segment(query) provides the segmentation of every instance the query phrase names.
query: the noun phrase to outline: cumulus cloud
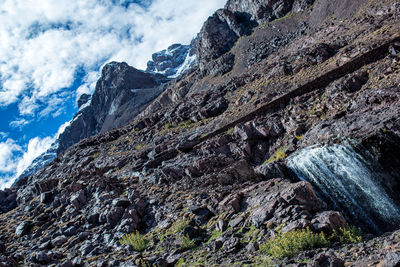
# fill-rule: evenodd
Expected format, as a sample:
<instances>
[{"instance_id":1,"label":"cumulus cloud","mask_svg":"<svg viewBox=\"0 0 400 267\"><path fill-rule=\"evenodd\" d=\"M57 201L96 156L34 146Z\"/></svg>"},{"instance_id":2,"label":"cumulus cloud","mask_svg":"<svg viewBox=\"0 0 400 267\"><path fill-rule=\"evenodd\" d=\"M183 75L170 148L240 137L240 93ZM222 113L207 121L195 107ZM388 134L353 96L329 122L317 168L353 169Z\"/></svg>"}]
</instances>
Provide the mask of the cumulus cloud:
<instances>
[{"instance_id":1,"label":"cumulus cloud","mask_svg":"<svg viewBox=\"0 0 400 267\"><path fill-rule=\"evenodd\" d=\"M20 115L31 116L39 111L43 117L53 112L51 108L44 111L54 99L54 95L59 93L73 85L78 72L84 73L83 84L73 94L92 93L99 67L109 60L124 61L139 68L144 68L152 53L177 42L188 43L200 29L203 22L215 9L222 7L226 0L177 0L173 1L163 0L155 0L146 6L141 6L128 1L120 1L119 5L114 1L83 0L79 1L59 0L5 0L0 7L0 91L0 107L18 102Z\"/></svg>"},{"instance_id":2,"label":"cumulus cloud","mask_svg":"<svg viewBox=\"0 0 400 267\"><path fill-rule=\"evenodd\" d=\"M48 150L55 140L55 137L47 137L43 138L35 137L30 140L26 147L22 147L13 140L8 138L5 142L0 142L0 176L2 176L2 179L0 179L0 189L4 188L9 187L14 183L15 179L21 175L24 170L32 163L34 159L43 153Z\"/></svg>"}]
</instances>

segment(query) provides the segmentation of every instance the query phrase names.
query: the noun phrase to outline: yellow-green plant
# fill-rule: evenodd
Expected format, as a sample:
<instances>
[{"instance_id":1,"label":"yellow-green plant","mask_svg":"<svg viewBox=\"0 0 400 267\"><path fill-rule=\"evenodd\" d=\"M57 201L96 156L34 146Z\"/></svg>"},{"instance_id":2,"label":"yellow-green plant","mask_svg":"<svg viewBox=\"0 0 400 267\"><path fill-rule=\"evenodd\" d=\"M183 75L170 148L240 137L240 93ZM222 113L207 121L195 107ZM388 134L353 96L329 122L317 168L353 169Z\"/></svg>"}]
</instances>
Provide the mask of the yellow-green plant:
<instances>
[{"instance_id":1,"label":"yellow-green plant","mask_svg":"<svg viewBox=\"0 0 400 267\"><path fill-rule=\"evenodd\" d=\"M305 228L307 229L295 230L284 233L278 233L276 237L267 241L266 243L260 245L260 251L271 256L271 257L280 259L286 257L292 257L296 255L299 251L304 250L320 247L326 247L330 245L330 243L328 239L324 233L316 233L312 232L309 228Z\"/></svg>"},{"instance_id":2,"label":"yellow-green plant","mask_svg":"<svg viewBox=\"0 0 400 267\"><path fill-rule=\"evenodd\" d=\"M127 234L121 237L119 241L122 244L126 244L131 245L134 250L137 251L141 252L145 250L146 249L148 244L148 240L142 235L137 231L136 232Z\"/></svg>"},{"instance_id":3,"label":"yellow-green plant","mask_svg":"<svg viewBox=\"0 0 400 267\"><path fill-rule=\"evenodd\" d=\"M283 159L287 157L287 153L286 155L285 150L288 148L286 147L281 147L283 148L279 148L269 159L264 162L264 164L267 164L278 160Z\"/></svg>"},{"instance_id":4,"label":"yellow-green plant","mask_svg":"<svg viewBox=\"0 0 400 267\"><path fill-rule=\"evenodd\" d=\"M190 239L191 238L187 235L181 235L179 239L180 241L180 246L185 249L191 249L197 246L196 245L196 244L194 240Z\"/></svg>"},{"instance_id":5,"label":"yellow-green plant","mask_svg":"<svg viewBox=\"0 0 400 267\"><path fill-rule=\"evenodd\" d=\"M335 230L329 238L332 242L338 242L341 244L354 243L358 243L362 241L362 234L360 229L353 226L348 226L350 227L341 228L340 227L338 231Z\"/></svg>"},{"instance_id":6,"label":"yellow-green plant","mask_svg":"<svg viewBox=\"0 0 400 267\"><path fill-rule=\"evenodd\" d=\"M228 135L232 135L234 131L234 128L232 127L228 129L227 132Z\"/></svg>"}]
</instances>

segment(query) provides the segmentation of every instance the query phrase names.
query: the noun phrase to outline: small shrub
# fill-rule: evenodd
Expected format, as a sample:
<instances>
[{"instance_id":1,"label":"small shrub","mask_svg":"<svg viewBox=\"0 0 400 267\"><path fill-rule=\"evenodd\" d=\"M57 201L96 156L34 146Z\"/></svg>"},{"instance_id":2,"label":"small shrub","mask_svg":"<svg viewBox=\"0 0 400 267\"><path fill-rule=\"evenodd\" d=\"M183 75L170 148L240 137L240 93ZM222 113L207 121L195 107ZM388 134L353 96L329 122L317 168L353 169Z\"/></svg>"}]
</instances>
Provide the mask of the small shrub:
<instances>
[{"instance_id":1,"label":"small shrub","mask_svg":"<svg viewBox=\"0 0 400 267\"><path fill-rule=\"evenodd\" d=\"M324 233L313 233L308 227L307 229L295 230L281 234L277 234L277 236L273 239L269 240L265 243L260 245L260 250L261 252L269 255L274 258L280 259L286 257L292 257L296 255L299 251L304 250L320 247L326 247L330 245L329 241L326 237Z\"/></svg>"},{"instance_id":2,"label":"small shrub","mask_svg":"<svg viewBox=\"0 0 400 267\"><path fill-rule=\"evenodd\" d=\"M136 150L140 150L145 146L143 144L139 144L136 146Z\"/></svg>"},{"instance_id":3,"label":"small shrub","mask_svg":"<svg viewBox=\"0 0 400 267\"><path fill-rule=\"evenodd\" d=\"M228 135L232 135L234 131L234 128L232 127L228 129L227 132Z\"/></svg>"},{"instance_id":4,"label":"small shrub","mask_svg":"<svg viewBox=\"0 0 400 267\"><path fill-rule=\"evenodd\" d=\"M96 152L93 154L93 158L94 160L98 158L99 156L99 152Z\"/></svg>"},{"instance_id":5,"label":"small shrub","mask_svg":"<svg viewBox=\"0 0 400 267\"><path fill-rule=\"evenodd\" d=\"M191 238L187 235L181 235L180 240L180 246L185 249L191 249L197 246L196 245L196 244L194 240L190 239Z\"/></svg>"},{"instance_id":6,"label":"small shrub","mask_svg":"<svg viewBox=\"0 0 400 267\"><path fill-rule=\"evenodd\" d=\"M164 129L167 130L173 128L173 125L171 123L167 123L164 125Z\"/></svg>"},{"instance_id":7,"label":"small shrub","mask_svg":"<svg viewBox=\"0 0 400 267\"><path fill-rule=\"evenodd\" d=\"M191 127L193 123L191 120L186 120L188 121L180 122L177 127L179 129L183 129Z\"/></svg>"},{"instance_id":8,"label":"small shrub","mask_svg":"<svg viewBox=\"0 0 400 267\"><path fill-rule=\"evenodd\" d=\"M134 250L137 251L141 252L145 250L146 249L148 244L148 240L146 240L146 238L137 231L134 233L130 233L123 236L119 241L122 244L126 244L131 245Z\"/></svg>"},{"instance_id":9,"label":"small shrub","mask_svg":"<svg viewBox=\"0 0 400 267\"><path fill-rule=\"evenodd\" d=\"M332 235L329 237L330 241L335 242L342 244L354 243L358 243L362 241L362 234L360 229L353 226L350 227L342 228L341 227L338 231L334 231Z\"/></svg>"},{"instance_id":10,"label":"small shrub","mask_svg":"<svg viewBox=\"0 0 400 267\"><path fill-rule=\"evenodd\" d=\"M285 151L287 147L281 147L283 148L279 148L269 159L264 162L264 164L267 164L281 159L285 159L287 157L287 153L286 155Z\"/></svg>"}]
</instances>

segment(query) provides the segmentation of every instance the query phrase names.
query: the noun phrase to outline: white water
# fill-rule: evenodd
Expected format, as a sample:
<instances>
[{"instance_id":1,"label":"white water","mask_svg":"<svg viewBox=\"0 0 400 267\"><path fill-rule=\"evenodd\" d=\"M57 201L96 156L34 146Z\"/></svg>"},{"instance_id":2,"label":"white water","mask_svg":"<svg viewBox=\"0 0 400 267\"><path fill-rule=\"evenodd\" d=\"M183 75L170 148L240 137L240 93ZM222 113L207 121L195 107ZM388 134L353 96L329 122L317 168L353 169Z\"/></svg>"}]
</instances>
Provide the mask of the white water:
<instances>
[{"instance_id":1,"label":"white water","mask_svg":"<svg viewBox=\"0 0 400 267\"><path fill-rule=\"evenodd\" d=\"M342 145L335 144L330 146L314 146L303 149L288 158L288 167L295 172L299 179L309 181L323 199L332 205L336 209L342 211L350 222L357 225L361 225L365 228L376 233L380 233L393 227L400 224L400 210L393 201L389 197L379 182L381 180L377 176L382 174L375 169L380 168L377 164L365 159L359 154L355 152L351 145L348 144Z\"/></svg>"}]
</instances>

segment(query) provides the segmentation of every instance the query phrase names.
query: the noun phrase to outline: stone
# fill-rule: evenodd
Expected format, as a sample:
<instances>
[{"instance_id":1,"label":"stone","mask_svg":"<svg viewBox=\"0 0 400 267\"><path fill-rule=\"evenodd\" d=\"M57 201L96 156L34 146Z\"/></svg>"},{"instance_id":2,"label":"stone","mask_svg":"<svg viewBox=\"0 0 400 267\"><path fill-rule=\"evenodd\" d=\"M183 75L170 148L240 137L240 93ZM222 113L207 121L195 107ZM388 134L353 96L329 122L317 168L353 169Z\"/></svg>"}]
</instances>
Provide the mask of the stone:
<instances>
[{"instance_id":1,"label":"stone","mask_svg":"<svg viewBox=\"0 0 400 267\"><path fill-rule=\"evenodd\" d=\"M0 254L3 253L5 253L6 249L6 247L4 243L0 241Z\"/></svg>"},{"instance_id":2,"label":"stone","mask_svg":"<svg viewBox=\"0 0 400 267\"><path fill-rule=\"evenodd\" d=\"M312 221L313 226L316 231L323 231L327 233L332 233L335 229L336 231L341 228L345 228L347 224L346 220L345 219L342 214L336 211L325 211L315 215L314 219Z\"/></svg>"},{"instance_id":3,"label":"stone","mask_svg":"<svg viewBox=\"0 0 400 267\"><path fill-rule=\"evenodd\" d=\"M223 220L219 220L216 224L215 229L220 232L224 232L226 229L226 222Z\"/></svg>"},{"instance_id":4,"label":"stone","mask_svg":"<svg viewBox=\"0 0 400 267\"><path fill-rule=\"evenodd\" d=\"M333 254L331 253L322 253L316 256L315 256L311 264L308 264L308 266L313 267L320 267L324 266L329 267L344 267L344 261Z\"/></svg>"},{"instance_id":5,"label":"stone","mask_svg":"<svg viewBox=\"0 0 400 267\"><path fill-rule=\"evenodd\" d=\"M127 199L123 199L117 198L119 199L114 199L112 203L113 206L116 207L125 207L125 208L131 205L131 202Z\"/></svg>"},{"instance_id":6,"label":"stone","mask_svg":"<svg viewBox=\"0 0 400 267\"><path fill-rule=\"evenodd\" d=\"M62 235L57 237L53 240L52 239L52 244L57 247L61 246L69 239L66 236Z\"/></svg>"},{"instance_id":7,"label":"stone","mask_svg":"<svg viewBox=\"0 0 400 267\"><path fill-rule=\"evenodd\" d=\"M385 257L385 258L381 266L384 267L400 267L400 252L389 252Z\"/></svg>"},{"instance_id":8,"label":"stone","mask_svg":"<svg viewBox=\"0 0 400 267\"><path fill-rule=\"evenodd\" d=\"M86 204L87 200L85 193L86 192L82 189L73 195L72 196L70 200L72 205L73 205L76 210L79 210Z\"/></svg>"},{"instance_id":9,"label":"stone","mask_svg":"<svg viewBox=\"0 0 400 267\"><path fill-rule=\"evenodd\" d=\"M41 203L47 204L52 202L53 200L53 193L51 192L44 192L43 194L42 192L40 199Z\"/></svg>"},{"instance_id":10,"label":"stone","mask_svg":"<svg viewBox=\"0 0 400 267\"><path fill-rule=\"evenodd\" d=\"M15 235L18 237L21 237L29 233L29 232L31 228L31 223L27 221L23 221L25 222L20 223L17 227L15 231Z\"/></svg>"},{"instance_id":11,"label":"stone","mask_svg":"<svg viewBox=\"0 0 400 267\"><path fill-rule=\"evenodd\" d=\"M78 233L78 229L74 226L72 226L63 231L63 234L67 236L73 236L77 234Z\"/></svg>"}]
</instances>

